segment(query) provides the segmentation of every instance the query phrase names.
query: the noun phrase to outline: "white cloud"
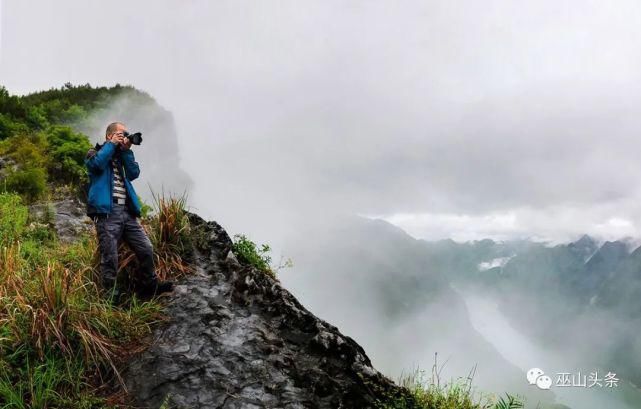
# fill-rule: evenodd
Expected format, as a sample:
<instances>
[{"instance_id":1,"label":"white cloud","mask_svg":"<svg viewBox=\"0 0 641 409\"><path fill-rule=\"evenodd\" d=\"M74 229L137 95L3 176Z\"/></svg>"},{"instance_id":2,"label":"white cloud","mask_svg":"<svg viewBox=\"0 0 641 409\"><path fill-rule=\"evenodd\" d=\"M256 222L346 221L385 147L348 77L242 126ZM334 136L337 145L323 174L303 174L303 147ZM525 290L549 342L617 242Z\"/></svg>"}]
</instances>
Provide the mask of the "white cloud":
<instances>
[{"instance_id":1,"label":"white cloud","mask_svg":"<svg viewBox=\"0 0 641 409\"><path fill-rule=\"evenodd\" d=\"M513 256L508 256L504 257L501 257L495 258L489 261L479 263L478 266L478 270L481 271L486 271L493 268L500 267L504 267L507 263Z\"/></svg>"},{"instance_id":2,"label":"white cloud","mask_svg":"<svg viewBox=\"0 0 641 409\"><path fill-rule=\"evenodd\" d=\"M640 196L631 193L631 196L622 200L584 205L557 205L537 208L526 206L503 211L475 214L426 213L379 215L369 215L373 218L381 218L400 227L416 238L431 240L450 238L460 242L490 238L498 241L529 238L535 241L547 242L551 245L575 240L583 234L588 234L603 241L636 238L641 237L641 221L633 215L640 214Z\"/></svg>"}]
</instances>

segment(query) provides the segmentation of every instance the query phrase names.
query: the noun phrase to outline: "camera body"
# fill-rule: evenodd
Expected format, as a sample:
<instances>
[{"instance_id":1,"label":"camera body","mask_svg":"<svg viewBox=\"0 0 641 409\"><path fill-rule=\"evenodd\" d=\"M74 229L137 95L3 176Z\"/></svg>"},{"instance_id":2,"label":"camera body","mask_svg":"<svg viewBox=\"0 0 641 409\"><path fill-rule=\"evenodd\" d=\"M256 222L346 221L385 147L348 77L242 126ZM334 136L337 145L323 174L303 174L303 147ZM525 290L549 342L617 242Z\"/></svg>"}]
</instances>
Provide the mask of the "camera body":
<instances>
[{"instance_id":1,"label":"camera body","mask_svg":"<svg viewBox=\"0 0 641 409\"><path fill-rule=\"evenodd\" d=\"M134 146L135 145L140 145L142 141L142 133L138 132L131 134L129 132L125 131L124 133L124 137L128 138Z\"/></svg>"}]
</instances>

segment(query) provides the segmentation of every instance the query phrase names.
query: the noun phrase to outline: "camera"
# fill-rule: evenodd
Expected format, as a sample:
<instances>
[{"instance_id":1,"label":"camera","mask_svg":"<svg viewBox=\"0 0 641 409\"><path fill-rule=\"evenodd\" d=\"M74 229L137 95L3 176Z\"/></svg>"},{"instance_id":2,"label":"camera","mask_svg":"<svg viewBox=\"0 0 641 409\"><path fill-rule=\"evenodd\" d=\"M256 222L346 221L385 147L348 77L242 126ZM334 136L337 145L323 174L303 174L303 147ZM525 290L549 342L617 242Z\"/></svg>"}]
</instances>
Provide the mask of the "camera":
<instances>
[{"instance_id":1,"label":"camera","mask_svg":"<svg viewBox=\"0 0 641 409\"><path fill-rule=\"evenodd\" d=\"M131 134L126 131L123 133L124 137L125 137L129 139L133 145L140 145L142 141L142 133L138 132Z\"/></svg>"}]
</instances>

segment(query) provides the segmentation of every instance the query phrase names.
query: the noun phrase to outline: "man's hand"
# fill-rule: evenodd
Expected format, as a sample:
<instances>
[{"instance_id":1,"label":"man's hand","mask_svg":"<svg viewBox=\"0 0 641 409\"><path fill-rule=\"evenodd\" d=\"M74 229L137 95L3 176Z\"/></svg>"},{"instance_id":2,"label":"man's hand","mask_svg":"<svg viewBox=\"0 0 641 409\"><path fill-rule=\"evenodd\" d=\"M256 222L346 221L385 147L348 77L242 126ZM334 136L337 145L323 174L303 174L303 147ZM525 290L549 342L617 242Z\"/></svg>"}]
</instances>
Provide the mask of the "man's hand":
<instances>
[{"instance_id":1,"label":"man's hand","mask_svg":"<svg viewBox=\"0 0 641 409\"><path fill-rule=\"evenodd\" d=\"M111 136L110 141L117 145L121 150L129 150L132 144L131 140L130 140L121 133L112 133Z\"/></svg>"},{"instance_id":2,"label":"man's hand","mask_svg":"<svg viewBox=\"0 0 641 409\"><path fill-rule=\"evenodd\" d=\"M117 145L122 145L124 141L124 137L122 134L114 133L111 135L110 142L111 142Z\"/></svg>"},{"instance_id":3,"label":"man's hand","mask_svg":"<svg viewBox=\"0 0 641 409\"><path fill-rule=\"evenodd\" d=\"M132 141L128 138L127 137L123 137L123 141L121 144L121 149L124 150L129 150L132 145Z\"/></svg>"}]
</instances>

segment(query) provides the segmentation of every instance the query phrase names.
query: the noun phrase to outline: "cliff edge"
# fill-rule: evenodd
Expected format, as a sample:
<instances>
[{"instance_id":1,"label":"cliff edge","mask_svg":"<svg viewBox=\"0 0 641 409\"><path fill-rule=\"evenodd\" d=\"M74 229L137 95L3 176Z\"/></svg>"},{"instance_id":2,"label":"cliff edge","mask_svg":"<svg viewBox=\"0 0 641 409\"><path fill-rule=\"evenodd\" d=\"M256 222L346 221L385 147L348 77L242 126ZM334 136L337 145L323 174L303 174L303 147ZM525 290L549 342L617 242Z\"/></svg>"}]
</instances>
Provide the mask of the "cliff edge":
<instances>
[{"instance_id":1,"label":"cliff edge","mask_svg":"<svg viewBox=\"0 0 641 409\"><path fill-rule=\"evenodd\" d=\"M214 221L206 221L190 212L189 219L201 238L195 246L192 262L195 272L178 283L174 292L166 298L165 313L169 319L154 331L150 347L129 362L123 374L131 398L139 405L157 408L167 399L171 408L368 408L395 396L411 400L408 392L374 369L363 348L332 325L317 317L303 306L277 281L253 267L239 264L231 251L232 242L225 230Z\"/></svg>"}]
</instances>

